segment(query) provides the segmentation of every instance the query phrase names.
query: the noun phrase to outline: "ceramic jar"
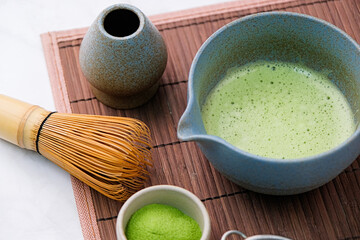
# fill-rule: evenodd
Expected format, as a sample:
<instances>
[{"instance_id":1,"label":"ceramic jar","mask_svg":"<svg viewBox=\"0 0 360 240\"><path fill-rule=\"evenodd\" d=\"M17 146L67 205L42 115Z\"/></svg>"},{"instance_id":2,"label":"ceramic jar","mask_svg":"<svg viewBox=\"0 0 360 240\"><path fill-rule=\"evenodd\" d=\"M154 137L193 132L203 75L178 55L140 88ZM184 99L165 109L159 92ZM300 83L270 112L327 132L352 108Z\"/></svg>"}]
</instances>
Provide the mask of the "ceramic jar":
<instances>
[{"instance_id":1,"label":"ceramic jar","mask_svg":"<svg viewBox=\"0 0 360 240\"><path fill-rule=\"evenodd\" d=\"M160 79L165 69L167 60L167 53L166 46L159 32L147 17L136 7L126 4L117 4L109 7L102 11L90 27L81 44L79 58L82 71L89 83L93 93L99 101L111 107L121 109L133 108L141 105L148 101L156 92L158 88Z\"/></svg>"}]
</instances>

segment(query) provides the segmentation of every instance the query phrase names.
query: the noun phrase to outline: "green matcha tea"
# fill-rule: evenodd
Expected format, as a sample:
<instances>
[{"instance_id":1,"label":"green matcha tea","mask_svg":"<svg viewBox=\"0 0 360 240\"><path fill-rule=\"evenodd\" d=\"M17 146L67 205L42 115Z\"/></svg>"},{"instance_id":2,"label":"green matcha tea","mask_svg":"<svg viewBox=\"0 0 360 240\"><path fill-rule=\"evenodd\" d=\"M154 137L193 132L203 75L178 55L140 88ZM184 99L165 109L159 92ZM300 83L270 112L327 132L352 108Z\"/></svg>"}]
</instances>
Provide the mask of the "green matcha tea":
<instances>
[{"instance_id":1,"label":"green matcha tea","mask_svg":"<svg viewBox=\"0 0 360 240\"><path fill-rule=\"evenodd\" d=\"M250 153L271 158L289 159L311 156L331 149L346 140L355 130L355 124L352 111L345 97L341 92L327 77L327 73L317 72L299 64L278 62L259 61L239 67L230 69L222 80L213 88L202 106L202 116L207 134L219 136L235 146Z\"/></svg>"},{"instance_id":2,"label":"green matcha tea","mask_svg":"<svg viewBox=\"0 0 360 240\"><path fill-rule=\"evenodd\" d=\"M201 230L197 222L193 219L174 207L162 204L150 204L136 211L131 217L125 229L125 234L128 240L199 240L202 234Z\"/></svg>"}]
</instances>

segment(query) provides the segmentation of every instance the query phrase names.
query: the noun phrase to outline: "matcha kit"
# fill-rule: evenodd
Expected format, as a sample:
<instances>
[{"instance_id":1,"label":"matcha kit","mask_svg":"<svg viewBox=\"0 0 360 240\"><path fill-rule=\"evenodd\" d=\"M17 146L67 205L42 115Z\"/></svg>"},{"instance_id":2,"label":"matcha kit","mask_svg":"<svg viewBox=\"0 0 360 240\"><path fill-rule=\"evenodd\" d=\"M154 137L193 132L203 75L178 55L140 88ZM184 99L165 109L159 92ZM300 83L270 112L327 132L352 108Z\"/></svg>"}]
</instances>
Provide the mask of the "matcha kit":
<instances>
[{"instance_id":1,"label":"matcha kit","mask_svg":"<svg viewBox=\"0 0 360 240\"><path fill-rule=\"evenodd\" d=\"M109 220L115 227L113 233L118 240L210 240L215 227L222 240L237 238L252 240L288 240L285 230L275 235L266 235L251 224L246 225L250 214L244 208L258 209L247 199L254 195L262 211L277 214L276 209L267 209L259 196L270 196L278 200L314 190L334 179L360 155L360 48L354 40L341 30L327 22L308 15L289 12L267 12L241 17L217 30L202 45L193 59L187 81L172 82L171 73L164 73L169 59L178 57L165 44L166 37L147 16L136 7L126 4L115 4L102 11L79 42L76 63L90 89L84 93L92 97L74 98L68 108L81 108L82 102L99 100L100 104L89 110L93 115L54 113L0 94L0 137L19 146L36 151L55 163L97 192L88 199L85 208L102 208L92 202L99 191L107 202L105 215L100 217L89 214L91 220L101 224ZM179 90L167 91L175 86L187 90L187 104L180 113L174 111L182 96ZM169 111L169 116L152 110L160 102L156 94L166 95L167 102L158 107ZM156 175L162 171L173 173L172 168L180 174L151 179L151 174ZM162 128L171 128L165 137L157 132L151 137L154 128ZM219 229L214 224L224 218L233 224ZM256 235L250 236L238 226L250 226ZM115 216L109 206L117 201L121 202ZM258 226L273 219L262 219L260 214L256 219ZM170 162L170 158L179 159L184 152L184 162ZM168 74L169 82L159 81L163 74ZM108 113L131 117L97 116ZM243 202L235 198L241 194L245 195ZM186 177L187 181L183 188L179 186ZM200 197L196 191L208 191ZM165 119L173 122L165 127ZM211 178L218 178L210 187ZM204 159L200 166L193 164ZM188 142L195 142L193 150ZM185 169L192 169L185 174L181 173ZM126 109L135 109L131 114ZM222 179L229 180L228 186ZM103 110L109 106L109 113ZM188 150L174 150L169 147Z\"/></svg>"}]
</instances>

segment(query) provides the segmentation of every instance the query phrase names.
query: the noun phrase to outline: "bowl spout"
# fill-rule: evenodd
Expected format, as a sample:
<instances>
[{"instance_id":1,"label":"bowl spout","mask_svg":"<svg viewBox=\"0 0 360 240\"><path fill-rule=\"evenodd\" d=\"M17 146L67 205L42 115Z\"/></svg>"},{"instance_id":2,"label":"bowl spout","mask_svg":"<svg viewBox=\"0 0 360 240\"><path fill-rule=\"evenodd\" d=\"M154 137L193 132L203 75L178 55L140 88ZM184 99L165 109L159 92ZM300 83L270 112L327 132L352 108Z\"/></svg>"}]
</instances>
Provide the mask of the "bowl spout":
<instances>
[{"instance_id":1,"label":"bowl spout","mask_svg":"<svg viewBox=\"0 0 360 240\"><path fill-rule=\"evenodd\" d=\"M193 104L188 105L182 116L179 121L178 125L177 134L178 138L182 141L194 141L201 140L206 135L206 131L203 124L202 117L201 117L199 105L193 102Z\"/></svg>"}]
</instances>

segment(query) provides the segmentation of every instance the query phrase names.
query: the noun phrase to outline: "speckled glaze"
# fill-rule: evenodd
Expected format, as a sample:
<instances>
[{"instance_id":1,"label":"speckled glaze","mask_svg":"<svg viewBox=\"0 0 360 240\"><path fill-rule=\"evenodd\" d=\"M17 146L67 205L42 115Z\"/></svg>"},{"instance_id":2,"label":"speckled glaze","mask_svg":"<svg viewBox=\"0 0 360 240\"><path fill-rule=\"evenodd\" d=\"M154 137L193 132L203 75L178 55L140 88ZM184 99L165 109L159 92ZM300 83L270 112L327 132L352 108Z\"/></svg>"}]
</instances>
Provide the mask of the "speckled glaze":
<instances>
[{"instance_id":1,"label":"speckled glaze","mask_svg":"<svg viewBox=\"0 0 360 240\"><path fill-rule=\"evenodd\" d=\"M212 35L202 46L195 57L189 74L188 91L188 105L178 124L178 138L185 141L195 141L214 167L228 178L243 187L261 193L279 195L285 195L301 193L314 189L330 181L353 162L360 153L360 131L358 127L353 135L340 145L326 152L310 157L298 159L274 159L258 156L244 151L233 146L219 137L207 134L202 121L200 108L210 90L221 78L228 68L261 59L276 61L300 62L316 70L331 70L329 77L340 89L346 96L352 108L357 126L360 120L359 112L360 96L360 49L357 43L341 30L326 22L307 15L283 12L271 12L247 16L237 20L225 26Z\"/></svg>"},{"instance_id":2,"label":"speckled glaze","mask_svg":"<svg viewBox=\"0 0 360 240\"><path fill-rule=\"evenodd\" d=\"M109 7L102 11L90 27L81 44L79 58L82 71L89 83L94 94L98 100L111 107L121 109L133 108L141 105L148 101L156 92L158 88L160 79L165 69L167 60L167 52L165 44L159 32L147 17L136 7L126 4L117 4ZM136 14L139 20L139 25L136 31L126 36L115 36L108 33L104 26L104 21L108 15L114 11L123 9L128 10Z\"/></svg>"}]
</instances>

